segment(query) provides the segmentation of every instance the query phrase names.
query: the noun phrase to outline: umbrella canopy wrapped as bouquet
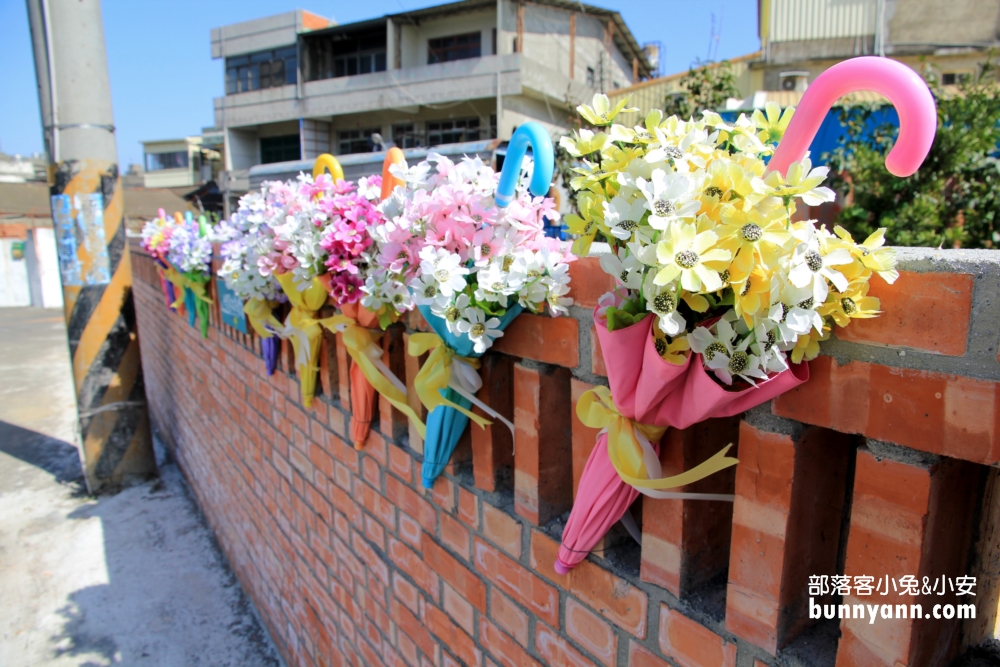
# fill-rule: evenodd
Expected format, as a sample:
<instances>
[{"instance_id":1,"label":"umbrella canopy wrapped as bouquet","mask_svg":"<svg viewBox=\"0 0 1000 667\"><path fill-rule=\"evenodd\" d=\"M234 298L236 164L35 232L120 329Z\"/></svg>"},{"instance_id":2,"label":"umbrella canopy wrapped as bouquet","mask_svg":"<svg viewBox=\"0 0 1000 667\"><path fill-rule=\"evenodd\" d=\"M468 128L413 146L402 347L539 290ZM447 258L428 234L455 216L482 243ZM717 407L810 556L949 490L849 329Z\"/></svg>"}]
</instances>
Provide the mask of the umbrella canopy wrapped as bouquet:
<instances>
[{"instance_id":1,"label":"umbrella canopy wrapped as bouquet","mask_svg":"<svg viewBox=\"0 0 1000 667\"><path fill-rule=\"evenodd\" d=\"M520 127L512 138L501 176L478 158L466 158L457 164L436 153L412 168L394 167L392 173L404 181L380 207L386 220L371 232L375 240L374 267L365 283L363 305L386 319L417 307L434 332L411 335L409 354L431 354L415 380L415 389L429 413L424 443L423 485L429 488L447 463L470 418L482 426L491 422L471 412L473 403L514 430L512 424L474 397L482 383L477 371L479 359L521 311L541 312L546 304L554 317L568 312L568 264L573 258L565 244L543 236L544 219L559 219L552 200L547 197L554 163L551 141L540 125L529 123ZM517 183L522 161L529 144L535 153L530 191Z\"/></svg>"},{"instance_id":2,"label":"umbrella canopy wrapped as bouquet","mask_svg":"<svg viewBox=\"0 0 1000 667\"><path fill-rule=\"evenodd\" d=\"M211 275L212 246L209 237L210 228L204 216L195 221L190 211L183 215L176 213L171 223L161 211L160 217L147 222L143 229L143 245L161 265L161 276L172 285L175 299L171 305L176 311L183 307L187 311L190 325L194 326L195 320L199 321L202 338L207 336L209 321L209 305L212 301L207 294L207 285Z\"/></svg>"},{"instance_id":3,"label":"umbrella canopy wrapped as bouquet","mask_svg":"<svg viewBox=\"0 0 1000 667\"><path fill-rule=\"evenodd\" d=\"M928 152L937 120L932 97L924 84L908 67L882 59L860 59L832 67L811 85L798 112L771 108L728 124L717 114L706 110L698 120L685 121L654 110L635 129L612 123L625 102L613 109L602 95L579 110L599 131L582 130L562 144L582 161L572 185L580 194L581 215L568 219L571 231L581 234L573 250L584 254L598 230L607 238L612 252L601 257L601 267L616 279L617 288L602 298L593 318L608 371L609 388L598 387L582 395L576 410L583 424L602 430L584 471L555 566L562 574L578 564L641 492L649 496L732 500L731 496L670 492L737 463L724 449L693 469L671 478L661 478L659 442L667 427L686 428L705 419L739 414L809 380L808 365L834 327L879 314L879 300L867 294L873 273L891 284L897 277L894 251L883 247L883 229L859 244L842 228L828 229L795 216L797 204L815 205L834 200L834 193L822 185L827 168L813 168L804 151L834 100L850 90L869 87L889 97L900 109L901 133L897 147L908 155L894 164L901 175L913 174Z\"/></svg>"}]
</instances>

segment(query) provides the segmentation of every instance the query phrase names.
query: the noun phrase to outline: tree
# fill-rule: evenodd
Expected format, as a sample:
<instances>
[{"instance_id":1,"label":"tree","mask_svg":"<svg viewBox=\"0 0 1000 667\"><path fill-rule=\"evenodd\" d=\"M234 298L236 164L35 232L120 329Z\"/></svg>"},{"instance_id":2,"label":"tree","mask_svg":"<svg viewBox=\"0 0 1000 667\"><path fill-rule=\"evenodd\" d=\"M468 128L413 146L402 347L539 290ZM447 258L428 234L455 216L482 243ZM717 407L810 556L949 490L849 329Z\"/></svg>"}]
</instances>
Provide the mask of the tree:
<instances>
[{"instance_id":1,"label":"tree","mask_svg":"<svg viewBox=\"0 0 1000 667\"><path fill-rule=\"evenodd\" d=\"M664 111L666 116L673 115L686 119L706 109L713 111L724 106L728 99L742 97L736 85L736 76L729 61L725 60L718 63L698 61L697 67L691 67L686 75L681 79L680 84L685 92L668 94L664 101Z\"/></svg>"},{"instance_id":2,"label":"tree","mask_svg":"<svg viewBox=\"0 0 1000 667\"><path fill-rule=\"evenodd\" d=\"M907 178L896 178L885 169L884 158L898 136L898 128L886 125L871 129L872 107L845 107L841 113L841 122L847 129L847 135L839 148L824 156L832 170L831 183L844 203L837 220L857 238L863 238L880 227L887 227L886 237L889 244L907 246L990 248L1000 247L1000 161L996 158L1000 141L1000 89L995 80L993 66L988 58L974 80L960 84L957 90L945 91L932 74L924 75L936 101L938 114L937 133L928 157L917 173Z\"/></svg>"}]
</instances>

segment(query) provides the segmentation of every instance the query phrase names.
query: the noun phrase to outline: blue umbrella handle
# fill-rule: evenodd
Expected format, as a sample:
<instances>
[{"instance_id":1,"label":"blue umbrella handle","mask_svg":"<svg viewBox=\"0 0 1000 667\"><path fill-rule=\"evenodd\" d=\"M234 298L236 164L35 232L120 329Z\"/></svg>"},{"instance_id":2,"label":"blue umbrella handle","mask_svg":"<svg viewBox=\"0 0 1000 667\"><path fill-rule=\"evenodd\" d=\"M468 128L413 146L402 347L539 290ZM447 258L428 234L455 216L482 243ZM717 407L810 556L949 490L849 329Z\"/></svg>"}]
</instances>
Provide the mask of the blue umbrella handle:
<instances>
[{"instance_id":1,"label":"blue umbrella handle","mask_svg":"<svg viewBox=\"0 0 1000 667\"><path fill-rule=\"evenodd\" d=\"M529 122L522 125L516 130L509 143L495 198L498 207L504 208L510 204L515 195L515 189L525 155L528 147L532 147L534 158L534 169L529 189L534 196L543 196L548 193L552 180L554 169L554 150L550 136L538 122Z\"/></svg>"}]
</instances>

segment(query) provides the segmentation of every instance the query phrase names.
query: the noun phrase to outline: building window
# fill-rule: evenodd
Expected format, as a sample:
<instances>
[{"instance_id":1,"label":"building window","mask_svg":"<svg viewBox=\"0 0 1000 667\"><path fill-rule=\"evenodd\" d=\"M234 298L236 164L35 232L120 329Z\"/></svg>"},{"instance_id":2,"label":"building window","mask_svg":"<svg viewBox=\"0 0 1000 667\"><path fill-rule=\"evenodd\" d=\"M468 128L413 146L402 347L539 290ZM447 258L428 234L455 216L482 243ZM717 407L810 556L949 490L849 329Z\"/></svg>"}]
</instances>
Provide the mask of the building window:
<instances>
[{"instance_id":1,"label":"building window","mask_svg":"<svg viewBox=\"0 0 1000 667\"><path fill-rule=\"evenodd\" d=\"M490 114L490 138L495 140L498 136L497 119L497 114Z\"/></svg>"},{"instance_id":2,"label":"building window","mask_svg":"<svg viewBox=\"0 0 1000 667\"><path fill-rule=\"evenodd\" d=\"M965 71L961 72L943 72L941 82L944 85L954 85L968 83L971 78L971 72Z\"/></svg>"},{"instance_id":3,"label":"building window","mask_svg":"<svg viewBox=\"0 0 1000 667\"><path fill-rule=\"evenodd\" d=\"M474 32L465 34L432 39L428 40L428 64L433 64L471 58L481 57L481 32Z\"/></svg>"},{"instance_id":4,"label":"building window","mask_svg":"<svg viewBox=\"0 0 1000 667\"><path fill-rule=\"evenodd\" d=\"M422 144L420 135L416 133L413 123L395 124L392 129L393 133L393 141L398 148L412 148L421 146Z\"/></svg>"},{"instance_id":5,"label":"building window","mask_svg":"<svg viewBox=\"0 0 1000 667\"><path fill-rule=\"evenodd\" d=\"M293 161L301 159L300 141L299 134L260 138L261 156L261 162L264 164Z\"/></svg>"},{"instance_id":6,"label":"building window","mask_svg":"<svg viewBox=\"0 0 1000 667\"><path fill-rule=\"evenodd\" d=\"M374 144L371 139L371 134L380 133L380 128L373 128L349 130L340 131L338 134L338 153L342 155L346 154L370 152L374 149Z\"/></svg>"},{"instance_id":7,"label":"building window","mask_svg":"<svg viewBox=\"0 0 1000 667\"><path fill-rule=\"evenodd\" d=\"M428 122L426 125L428 146L475 141L480 140L480 122L478 118L469 118L467 119L459 119Z\"/></svg>"},{"instance_id":8,"label":"building window","mask_svg":"<svg viewBox=\"0 0 1000 667\"><path fill-rule=\"evenodd\" d=\"M293 84L297 83L297 47L293 46L280 49L264 51L226 59L226 95Z\"/></svg>"},{"instance_id":9,"label":"building window","mask_svg":"<svg viewBox=\"0 0 1000 667\"><path fill-rule=\"evenodd\" d=\"M385 29L373 31L349 33L331 33L304 37L304 77L310 81L387 71L387 50Z\"/></svg>"},{"instance_id":10,"label":"building window","mask_svg":"<svg viewBox=\"0 0 1000 667\"><path fill-rule=\"evenodd\" d=\"M155 171L169 169L176 169L187 168L189 165L189 156L187 151L178 151L180 152L158 153L145 153L145 171Z\"/></svg>"},{"instance_id":11,"label":"building window","mask_svg":"<svg viewBox=\"0 0 1000 667\"><path fill-rule=\"evenodd\" d=\"M593 88L595 87L596 80L595 79L595 70L591 67L587 67L586 81L588 87Z\"/></svg>"}]
</instances>

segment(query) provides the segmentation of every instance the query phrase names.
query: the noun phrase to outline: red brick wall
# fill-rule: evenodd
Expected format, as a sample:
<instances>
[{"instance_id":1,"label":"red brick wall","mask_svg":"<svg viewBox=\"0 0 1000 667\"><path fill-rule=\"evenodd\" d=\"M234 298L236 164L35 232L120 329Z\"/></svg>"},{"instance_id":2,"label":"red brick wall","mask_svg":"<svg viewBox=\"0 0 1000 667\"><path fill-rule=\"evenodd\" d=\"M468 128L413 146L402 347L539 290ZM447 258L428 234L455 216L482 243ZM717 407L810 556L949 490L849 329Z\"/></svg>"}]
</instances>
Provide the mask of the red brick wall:
<instances>
[{"instance_id":1,"label":"red brick wall","mask_svg":"<svg viewBox=\"0 0 1000 667\"><path fill-rule=\"evenodd\" d=\"M256 340L213 321L207 341L164 306L152 261L132 246L136 301L145 378L153 423L184 471L225 553L288 665L571 665L717 667L790 664L883 665L944 665L967 644L958 621L810 621L807 606L807 577L814 574L963 575L986 548L975 541L985 466L1000 461L999 317L983 305L1000 289L1000 272L977 271L979 255L956 252L948 263L904 253L903 290L878 289L886 317L852 325L849 338L828 342L805 386L739 418L716 420L665 436L662 458L666 474L687 468L734 440L740 465L691 487L690 491L736 493L735 504L644 499L632 510L645 535L641 548L615 528L589 559L565 577L553 572L559 533L596 434L578 422L571 408L583 390L607 380L588 313L609 283L592 258L573 265L576 306L570 319L521 315L484 360L482 396L516 423L516 448L504 427L470 431L432 491L419 487L422 442L384 401L367 447L359 453L349 443L348 357L335 336L324 337L319 396L310 410L300 406L298 381L288 373L288 350L273 378L266 376ZM403 354L406 333L401 328L385 336L386 360L410 384L421 362Z\"/></svg>"}]
</instances>

